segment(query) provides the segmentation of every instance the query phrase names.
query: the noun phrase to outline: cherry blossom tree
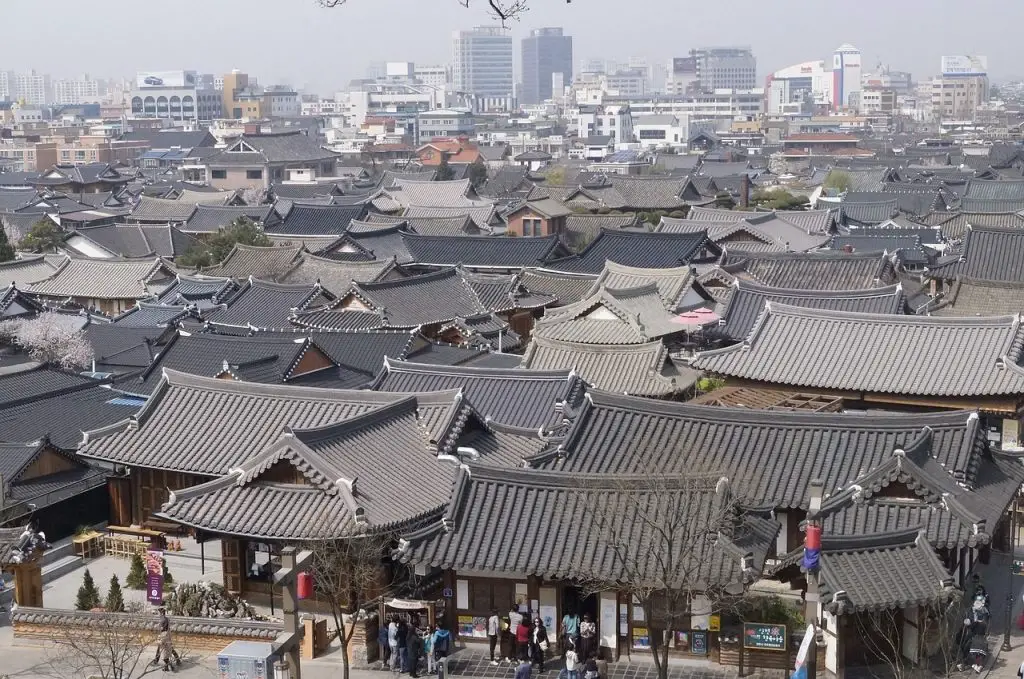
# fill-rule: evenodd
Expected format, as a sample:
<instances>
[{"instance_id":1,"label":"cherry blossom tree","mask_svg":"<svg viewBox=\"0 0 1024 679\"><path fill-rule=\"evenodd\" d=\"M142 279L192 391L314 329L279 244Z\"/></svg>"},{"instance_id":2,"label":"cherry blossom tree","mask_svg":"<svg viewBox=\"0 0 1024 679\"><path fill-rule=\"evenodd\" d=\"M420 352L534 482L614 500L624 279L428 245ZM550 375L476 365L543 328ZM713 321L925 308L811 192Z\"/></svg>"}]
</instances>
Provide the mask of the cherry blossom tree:
<instances>
[{"instance_id":1,"label":"cherry blossom tree","mask_svg":"<svg viewBox=\"0 0 1024 679\"><path fill-rule=\"evenodd\" d=\"M34 360L59 366L68 369L81 369L89 366L93 358L92 348L81 326L81 319L53 312L45 312L34 318L14 319L0 323L0 340L10 342L25 351Z\"/></svg>"}]
</instances>

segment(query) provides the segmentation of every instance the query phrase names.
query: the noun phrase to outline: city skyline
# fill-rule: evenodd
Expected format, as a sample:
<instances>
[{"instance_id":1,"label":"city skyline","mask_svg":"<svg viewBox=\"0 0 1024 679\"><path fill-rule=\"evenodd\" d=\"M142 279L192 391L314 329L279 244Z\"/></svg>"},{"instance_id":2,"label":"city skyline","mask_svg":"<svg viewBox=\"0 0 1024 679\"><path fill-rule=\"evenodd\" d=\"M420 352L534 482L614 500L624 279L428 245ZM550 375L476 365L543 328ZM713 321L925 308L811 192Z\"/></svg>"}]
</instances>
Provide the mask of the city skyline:
<instances>
[{"instance_id":1,"label":"city skyline","mask_svg":"<svg viewBox=\"0 0 1024 679\"><path fill-rule=\"evenodd\" d=\"M73 30L50 25L53 40L41 51L28 31L6 36L2 70L27 71L34 69L55 79L75 79L84 71L98 78L130 78L138 71L181 68L219 74L236 68L258 75L262 83L283 83L327 96L361 75L373 61L412 61L422 65L450 62L452 31L494 24L479 3L466 9L453 0L414 3L410 0L353 0L336 9L323 9L312 0L283 4L281 0L222 0L214 4L183 0L174 12L132 3L131 12L118 16L117 33L152 32L157 20L165 37L188 35L191 49L177 55L93 49L109 27L107 16L76 15ZM1024 8L985 0L972 4L970 22L950 22L942 1L925 12L872 0L824 17L819 3L797 0L768 5L751 0L736 0L730 14L746 20L728 25L728 45L749 45L758 59L758 78L797 62L828 58L839 44L852 43L862 50L866 72L881 62L923 79L937 74L940 56L947 54L987 54L994 81L1024 76L1024 51L1011 33L1015 20L1024 19ZM520 41L534 28L558 26L573 37L576 60L594 57L622 61L644 56L650 64L661 64L694 48L723 43L714 36L719 14L696 4L677 14L682 21L602 21L622 8L608 0L589 0L575 4L535 0L530 10L508 28L515 45L516 77L519 81ZM259 31L259 20L272 20L284 43L289 33L302 36L302 50L255 49L246 26ZM628 7L646 17L660 12L670 19L678 4L663 0L639 0ZM4 8L12 25L33 19L27 3ZM769 38L764 26L775 22L795 39ZM70 0L53 0L51 7L75 9ZM386 16L386 33L370 29ZM608 25L614 25L614 36L608 36Z\"/></svg>"}]
</instances>

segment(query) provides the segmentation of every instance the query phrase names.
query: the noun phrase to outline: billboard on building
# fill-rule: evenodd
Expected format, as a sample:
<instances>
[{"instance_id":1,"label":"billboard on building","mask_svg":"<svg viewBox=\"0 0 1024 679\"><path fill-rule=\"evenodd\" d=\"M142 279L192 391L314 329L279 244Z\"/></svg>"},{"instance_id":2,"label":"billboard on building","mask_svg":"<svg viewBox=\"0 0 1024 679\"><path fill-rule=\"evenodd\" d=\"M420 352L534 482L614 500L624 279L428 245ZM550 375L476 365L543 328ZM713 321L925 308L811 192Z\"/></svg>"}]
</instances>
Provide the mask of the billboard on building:
<instances>
[{"instance_id":1,"label":"billboard on building","mask_svg":"<svg viewBox=\"0 0 1024 679\"><path fill-rule=\"evenodd\" d=\"M987 75L987 57L983 56L955 55L957 56L943 56L941 59L941 71L943 76L970 75Z\"/></svg>"},{"instance_id":2,"label":"billboard on building","mask_svg":"<svg viewBox=\"0 0 1024 679\"><path fill-rule=\"evenodd\" d=\"M156 87L194 87L197 82L197 75L195 71L179 71L153 71L139 72L137 75L136 85L138 89L142 89Z\"/></svg>"}]
</instances>

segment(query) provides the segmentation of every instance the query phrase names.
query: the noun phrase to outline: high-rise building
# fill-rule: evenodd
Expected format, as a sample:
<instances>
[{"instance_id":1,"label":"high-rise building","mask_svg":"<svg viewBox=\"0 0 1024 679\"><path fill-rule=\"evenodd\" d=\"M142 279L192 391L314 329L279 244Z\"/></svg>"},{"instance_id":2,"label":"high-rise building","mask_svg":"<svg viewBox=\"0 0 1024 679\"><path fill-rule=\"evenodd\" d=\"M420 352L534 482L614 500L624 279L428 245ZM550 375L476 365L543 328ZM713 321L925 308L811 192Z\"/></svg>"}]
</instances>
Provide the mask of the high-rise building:
<instances>
[{"instance_id":1,"label":"high-rise building","mask_svg":"<svg viewBox=\"0 0 1024 679\"><path fill-rule=\"evenodd\" d=\"M97 103L100 98L100 86L98 80L90 79L86 73L81 79L69 80L62 79L53 81L53 104L76 104Z\"/></svg>"},{"instance_id":2,"label":"high-rise building","mask_svg":"<svg viewBox=\"0 0 1024 679\"><path fill-rule=\"evenodd\" d=\"M498 27L479 27L474 29L453 32L453 48L452 75L454 89L458 92L484 98L511 98L514 93L514 72L513 39L505 28Z\"/></svg>"},{"instance_id":3,"label":"high-rise building","mask_svg":"<svg viewBox=\"0 0 1024 679\"><path fill-rule=\"evenodd\" d=\"M979 107L987 101L989 96L989 80L987 74L987 58L983 56L943 56L941 62L941 76L932 81L932 109L936 119L973 120Z\"/></svg>"},{"instance_id":4,"label":"high-rise building","mask_svg":"<svg viewBox=\"0 0 1024 679\"><path fill-rule=\"evenodd\" d=\"M832 103L835 110L847 108L856 110L859 106L859 99L862 86L862 62L860 50L849 44L844 44L835 50L833 57L833 94Z\"/></svg>"},{"instance_id":5,"label":"high-rise building","mask_svg":"<svg viewBox=\"0 0 1024 679\"><path fill-rule=\"evenodd\" d=\"M697 76L700 89L705 92L712 92L719 89L748 90L758 87L756 58L749 47L707 47L690 51L690 56L696 60Z\"/></svg>"},{"instance_id":6,"label":"high-rise building","mask_svg":"<svg viewBox=\"0 0 1024 679\"><path fill-rule=\"evenodd\" d=\"M14 76L14 98L23 101L27 104L36 105L44 105L50 102L49 92L50 86L50 75L39 75L34 70L29 73L19 73Z\"/></svg>"},{"instance_id":7,"label":"high-rise building","mask_svg":"<svg viewBox=\"0 0 1024 679\"><path fill-rule=\"evenodd\" d=\"M572 38L563 34L563 28L542 28L531 30L530 35L522 40L522 58L520 104L537 104L554 97L552 75L561 73L563 83L571 83L573 64Z\"/></svg>"},{"instance_id":8,"label":"high-rise building","mask_svg":"<svg viewBox=\"0 0 1024 679\"><path fill-rule=\"evenodd\" d=\"M697 58L693 56L687 57L676 57L671 60L665 89L667 94L679 96L696 92L701 88L698 73Z\"/></svg>"},{"instance_id":9,"label":"high-rise building","mask_svg":"<svg viewBox=\"0 0 1024 679\"><path fill-rule=\"evenodd\" d=\"M0 71L0 101L10 100L13 99L14 77L14 73L7 71Z\"/></svg>"}]
</instances>

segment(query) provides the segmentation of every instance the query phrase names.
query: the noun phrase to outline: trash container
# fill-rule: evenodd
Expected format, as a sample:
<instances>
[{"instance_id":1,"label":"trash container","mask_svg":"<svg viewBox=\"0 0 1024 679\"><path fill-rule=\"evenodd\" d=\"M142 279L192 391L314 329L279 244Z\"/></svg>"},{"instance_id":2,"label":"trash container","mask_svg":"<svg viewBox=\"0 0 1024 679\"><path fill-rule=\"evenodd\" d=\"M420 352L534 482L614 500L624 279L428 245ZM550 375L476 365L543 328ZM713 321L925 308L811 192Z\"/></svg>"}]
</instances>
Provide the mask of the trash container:
<instances>
[{"instance_id":1,"label":"trash container","mask_svg":"<svg viewBox=\"0 0 1024 679\"><path fill-rule=\"evenodd\" d=\"M275 679L274 663L277 657L273 652L271 643L262 642L235 641L219 652L217 657L218 679Z\"/></svg>"}]
</instances>

